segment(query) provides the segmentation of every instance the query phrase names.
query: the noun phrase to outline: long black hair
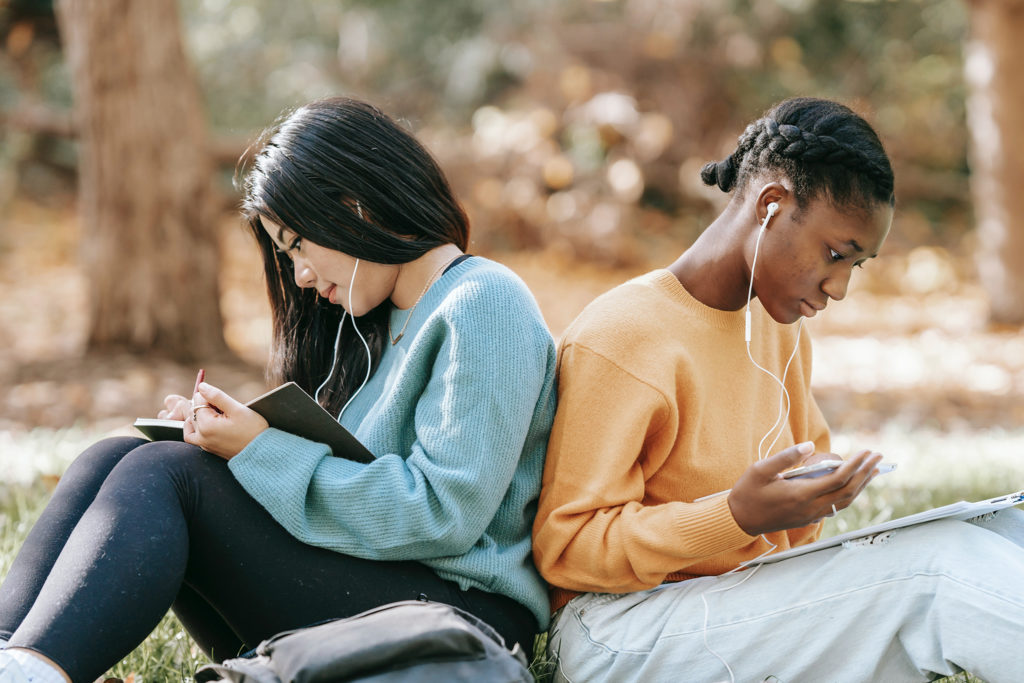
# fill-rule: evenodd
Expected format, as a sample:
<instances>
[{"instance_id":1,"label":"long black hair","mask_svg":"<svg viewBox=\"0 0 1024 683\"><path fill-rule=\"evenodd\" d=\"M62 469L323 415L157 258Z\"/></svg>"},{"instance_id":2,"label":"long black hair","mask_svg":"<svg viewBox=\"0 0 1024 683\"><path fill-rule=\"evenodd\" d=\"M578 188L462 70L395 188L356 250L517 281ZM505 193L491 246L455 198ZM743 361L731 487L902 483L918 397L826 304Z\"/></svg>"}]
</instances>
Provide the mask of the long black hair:
<instances>
[{"instance_id":1,"label":"long black hair","mask_svg":"<svg viewBox=\"0 0 1024 683\"><path fill-rule=\"evenodd\" d=\"M314 243L371 262L390 264L409 263L435 247L451 243L466 251L469 237L469 223L436 161L412 135L378 109L366 103L346 98L327 98L299 107L261 135L245 175L242 211L261 250L273 321L273 341L267 377L273 382L294 381L311 394L326 380L334 362L334 341L344 310L321 299L313 289L297 287L291 257L280 252L262 225L264 217ZM365 378L368 361L372 372L383 353L391 301L387 300L357 320L370 349L370 360L350 323L342 329L336 370L320 401L334 415Z\"/></svg>"},{"instance_id":2,"label":"long black hair","mask_svg":"<svg viewBox=\"0 0 1024 683\"><path fill-rule=\"evenodd\" d=\"M746 128L732 154L719 162L710 162L702 168L701 176L705 184L720 187L723 191L742 190L750 179L763 171L777 171L789 178L799 207L803 208L811 198L827 198L836 206L867 208L876 203L894 204L894 177L889 159L875 131L864 119L847 107L834 101L807 97L788 99L776 105Z\"/></svg>"}]
</instances>

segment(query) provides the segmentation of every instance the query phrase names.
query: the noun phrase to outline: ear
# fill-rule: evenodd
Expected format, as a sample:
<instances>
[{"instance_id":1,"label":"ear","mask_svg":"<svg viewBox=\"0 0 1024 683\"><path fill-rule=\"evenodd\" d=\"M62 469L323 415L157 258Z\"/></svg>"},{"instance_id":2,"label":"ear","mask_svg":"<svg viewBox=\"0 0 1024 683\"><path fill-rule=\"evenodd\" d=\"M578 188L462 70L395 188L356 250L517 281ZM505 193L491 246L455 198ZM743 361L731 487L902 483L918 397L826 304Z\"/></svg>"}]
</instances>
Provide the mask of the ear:
<instances>
[{"instance_id":1,"label":"ear","mask_svg":"<svg viewBox=\"0 0 1024 683\"><path fill-rule=\"evenodd\" d=\"M763 224L769 213L769 205L774 203L779 206L774 212L775 219L788 210L792 210L793 196L792 192L779 182L772 182L763 186L757 194L754 204L755 219L759 225ZM770 227L771 221L765 229Z\"/></svg>"}]
</instances>

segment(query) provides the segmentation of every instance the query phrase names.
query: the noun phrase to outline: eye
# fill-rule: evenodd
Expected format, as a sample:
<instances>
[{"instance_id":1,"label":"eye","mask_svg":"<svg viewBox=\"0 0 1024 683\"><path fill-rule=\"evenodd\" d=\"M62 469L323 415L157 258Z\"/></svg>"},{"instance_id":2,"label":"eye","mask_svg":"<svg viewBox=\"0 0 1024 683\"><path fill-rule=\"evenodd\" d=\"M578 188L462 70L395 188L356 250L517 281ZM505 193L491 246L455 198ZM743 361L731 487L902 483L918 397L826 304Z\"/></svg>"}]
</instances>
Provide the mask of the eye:
<instances>
[{"instance_id":1,"label":"eye","mask_svg":"<svg viewBox=\"0 0 1024 683\"><path fill-rule=\"evenodd\" d=\"M302 237L296 236L293 240L284 247L277 246L276 251L283 255L292 256L291 252L296 251L301 249Z\"/></svg>"},{"instance_id":2,"label":"eye","mask_svg":"<svg viewBox=\"0 0 1024 683\"><path fill-rule=\"evenodd\" d=\"M842 261L848 258L842 254L831 248L827 248L828 253L830 261L834 263ZM862 259L852 264L854 266L859 268L863 268L865 263L866 259Z\"/></svg>"}]
</instances>

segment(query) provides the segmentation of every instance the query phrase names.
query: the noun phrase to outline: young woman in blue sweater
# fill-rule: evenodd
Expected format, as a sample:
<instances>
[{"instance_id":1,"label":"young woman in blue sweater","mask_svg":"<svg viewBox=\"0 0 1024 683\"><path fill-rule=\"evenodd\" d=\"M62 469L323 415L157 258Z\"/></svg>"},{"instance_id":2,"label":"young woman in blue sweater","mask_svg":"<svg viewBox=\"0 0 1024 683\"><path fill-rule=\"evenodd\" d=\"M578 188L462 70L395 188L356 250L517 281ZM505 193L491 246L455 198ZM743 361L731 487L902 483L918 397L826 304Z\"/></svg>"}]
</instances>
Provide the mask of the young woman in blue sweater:
<instances>
[{"instance_id":1,"label":"young woman in blue sweater","mask_svg":"<svg viewBox=\"0 0 1024 683\"><path fill-rule=\"evenodd\" d=\"M168 396L162 416L185 418L185 443L113 438L94 445L73 462L0 588L1 681L92 681L140 643L171 606L207 655L223 660L278 632L405 599L426 599L458 605L494 626L510 647L517 642L529 653L534 633L548 624L547 592L530 559L530 532L554 407L554 345L533 298L519 278L498 263L467 254L468 222L430 153L382 112L357 100L327 99L297 109L265 137L246 177L243 210L262 252L275 327L269 375L274 382L295 381L331 411L376 457L368 465L332 456L326 446L268 427L263 418L215 387L203 383L195 397Z\"/></svg>"}]
</instances>

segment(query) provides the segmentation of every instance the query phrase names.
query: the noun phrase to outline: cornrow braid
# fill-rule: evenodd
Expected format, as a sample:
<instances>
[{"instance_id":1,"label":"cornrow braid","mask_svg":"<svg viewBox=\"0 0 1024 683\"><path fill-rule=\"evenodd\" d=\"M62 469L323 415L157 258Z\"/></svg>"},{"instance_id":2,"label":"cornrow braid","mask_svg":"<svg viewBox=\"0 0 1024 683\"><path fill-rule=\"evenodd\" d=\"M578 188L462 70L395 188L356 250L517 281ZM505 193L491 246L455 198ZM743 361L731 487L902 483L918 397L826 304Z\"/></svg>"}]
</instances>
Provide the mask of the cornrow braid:
<instances>
[{"instance_id":1,"label":"cornrow braid","mask_svg":"<svg viewBox=\"0 0 1024 683\"><path fill-rule=\"evenodd\" d=\"M866 174L885 192L892 193L892 171L887 163L885 168L851 145L845 144L830 135L819 135L790 124L780 124L772 118L765 118L763 135L767 138L765 146L782 157L798 159L806 163L818 163L828 165L842 165L855 172Z\"/></svg>"},{"instance_id":2,"label":"cornrow braid","mask_svg":"<svg viewBox=\"0 0 1024 683\"><path fill-rule=\"evenodd\" d=\"M873 202L893 203L893 174L890 162L874 130L859 116L843 105L830 101L811 98L795 98L776 105L765 116L749 125L739 138L734 152L723 161L706 163L700 174L704 182L727 192L742 188L749 179L760 172L770 170L784 173L793 183L798 202L803 206L810 198L825 195L838 204L866 205Z\"/></svg>"}]
</instances>

